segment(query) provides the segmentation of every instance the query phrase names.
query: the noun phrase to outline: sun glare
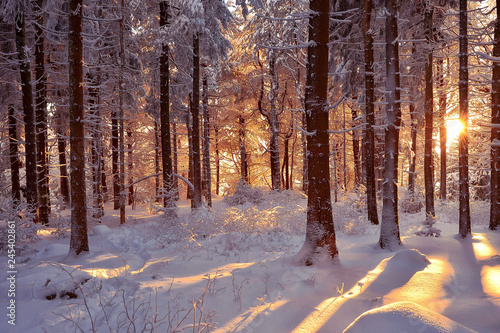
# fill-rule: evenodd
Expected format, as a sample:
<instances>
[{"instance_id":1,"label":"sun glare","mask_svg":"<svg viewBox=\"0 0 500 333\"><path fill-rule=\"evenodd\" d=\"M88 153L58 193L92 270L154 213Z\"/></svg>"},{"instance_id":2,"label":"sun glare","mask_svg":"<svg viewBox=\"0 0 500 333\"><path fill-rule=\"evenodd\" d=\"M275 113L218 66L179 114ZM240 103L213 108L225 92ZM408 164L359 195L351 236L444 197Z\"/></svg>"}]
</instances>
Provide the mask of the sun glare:
<instances>
[{"instance_id":1,"label":"sun glare","mask_svg":"<svg viewBox=\"0 0 500 333\"><path fill-rule=\"evenodd\" d=\"M463 124L459 121L461 120L454 118L456 119L450 119L446 120L447 140L447 144L448 146L454 141L458 139L460 133L463 129Z\"/></svg>"}]
</instances>

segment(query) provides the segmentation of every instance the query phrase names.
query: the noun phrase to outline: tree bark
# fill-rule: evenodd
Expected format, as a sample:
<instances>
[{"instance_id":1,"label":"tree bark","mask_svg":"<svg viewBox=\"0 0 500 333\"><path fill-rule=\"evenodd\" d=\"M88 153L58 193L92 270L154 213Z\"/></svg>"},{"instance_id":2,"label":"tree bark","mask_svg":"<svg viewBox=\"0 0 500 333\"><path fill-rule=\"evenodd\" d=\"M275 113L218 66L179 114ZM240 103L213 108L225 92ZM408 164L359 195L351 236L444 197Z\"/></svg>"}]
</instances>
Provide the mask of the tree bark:
<instances>
[{"instance_id":1,"label":"tree bark","mask_svg":"<svg viewBox=\"0 0 500 333\"><path fill-rule=\"evenodd\" d=\"M358 188L361 183L361 169L360 154L359 139L359 135L357 131L353 131L352 138L353 149L354 171L354 186L353 186L355 190L358 189ZM357 114L357 110L353 107L351 110L352 122L354 128L356 125L356 120L358 116Z\"/></svg>"},{"instance_id":2,"label":"tree bark","mask_svg":"<svg viewBox=\"0 0 500 333\"><path fill-rule=\"evenodd\" d=\"M467 28L467 0L460 0L459 25L459 64L460 68L459 75L459 119L463 128L459 135L459 233L460 237L464 238L471 234L470 210L469 201L469 184L468 161L468 71L468 51Z\"/></svg>"},{"instance_id":3,"label":"tree bark","mask_svg":"<svg viewBox=\"0 0 500 333\"><path fill-rule=\"evenodd\" d=\"M66 141L64 133L62 128L64 124L62 117L62 111L58 110L56 131L57 133L58 159L59 164L60 180L60 192L64 205L69 205L71 200L70 199L70 194L68 172L67 168L66 147Z\"/></svg>"},{"instance_id":4,"label":"tree bark","mask_svg":"<svg viewBox=\"0 0 500 333\"><path fill-rule=\"evenodd\" d=\"M491 198L490 219L489 228L492 230L497 230L500 223L500 141L500 62L493 62L492 85L492 90L491 97L492 101L491 120L492 124L491 135ZM497 18L495 23L493 57L500 57L500 1L496 0L496 4Z\"/></svg>"},{"instance_id":5,"label":"tree bark","mask_svg":"<svg viewBox=\"0 0 500 333\"><path fill-rule=\"evenodd\" d=\"M429 218L435 216L434 201L433 156L433 116L434 108L433 75L433 52L431 47L427 56L427 61L425 65L425 137L424 170L425 196L426 210L426 214ZM433 43L433 26L432 22L433 18L433 8L426 8L424 21L428 44Z\"/></svg>"},{"instance_id":6,"label":"tree bark","mask_svg":"<svg viewBox=\"0 0 500 333\"><path fill-rule=\"evenodd\" d=\"M111 132L112 136L111 140L112 150L112 164L113 186L113 196L114 210L118 210L120 207L120 187L119 164L119 127L118 120L119 116L117 110L113 109L111 113Z\"/></svg>"},{"instance_id":7,"label":"tree bark","mask_svg":"<svg viewBox=\"0 0 500 333\"><path fill-rule=\"evenodd\" d=\"M447 177L447 140L446 123L445 116L446 118L447 101L446 90L444 76L445 75L444 68L444 61L441 57L438 61L438 67L437 65L438 73L439 97L440 131L440 136L440 200L446 200L447 194L446 195L447 187L446 179Z\"/></svg>"},{"instance_id":8,"label":"tree bark","mask_svg":"<svg viewBox=\"0 0 500 333\"><path fill-rule=\"evenodd\" d=\"M208 207L212 207L211 186L211 177L210 154L210 140L208 100L208 82L206 77L204 77L203 82L203 139L203 183L205 202L207 203Z\"/></svg>"},{"instance_id":9,"label":"tree bark","mask_svg":"<svg viewBox=\"0 0 500 333\"><path fill-rule=\"evenodd\" d=\"M43 29L44 25L43 10L43 0L37 0L32 3L36 13L35 36L35 104L36 126L37 158L37 172L39 211L39 222L45 225L49 224L50 205L49 200L50 196L49 187L47 156L46 152L47 148L47 118L46 109L47 105L46 98L46 82L44 44L44 34Z\"/></svg>"},{"instance_id":10,"label":"tree bark","mask_svg":"<svg viewBox=\"0 0 500 333\"><path fill-rule=\"evenodd\" d=\"M175 194L173 190L172 151L171 144L170 121L170 93L169 89L170 83L169 46L166 42L162 46L162 51L160 59L160 116L161 138L162 160L163 187L164 203L164 207L169 209L170 215L175 216L174 210L176 206L175 201ZM170 23L170 1L162 1L160 4L160 27L167 27Z\"/></svg>"},{"instance_id":11,"label":"tree bark","mask_svg":"<svg viewBox=\"0 0 500 333\"><path fill-rule=\"evenodd\" d=\"M69 0L69 11L68 54L69 84L70 137L71 157L71 225L70 254L78 255L82 252L89 252L87 229L87 218L85 180L85 170L84 117L83 64L82 21L83 0Z\"/></svg>"},{"instance_id":12,"label":"tree bark","mask_svg":"<svg viewBox=\"0 0 500 333\"><path fill-rule=\"evenodd\" d=\"M400 79L399 50L397 17L398 11L397 4L397 0L386 0L385 4L386 10L386 91L386 118L385 145L384 182L383 180L383 202L382 219L379 244L381 248L387 248L391 249L395 248L401 244L399 225L398 202L398 168L399 146L399 129L401 125Z\"/></svg>"},{"instance_id":13,"label":"tree bark","mask_svg":"<svg viewBox=\"0 0 500 333\"><path fill-rule=\"evenodd\" d=\"M199 85L200 81L200 45L199 34L197 31L193 36L193 86L192 97L193 95L192 104L192 140L193 162L193 180L194 190L192 202L192 207L196 209L202 207L202 193L201 170L201 166L200 159L201 161L200 146L200 114L199 110L200 104L200 89Z\"/></svg>"},{"instance_id":14,"label":"tree bark","mask_svg":"<svg viewBox=\"0 0 500 333\"><path fill-rule=\"evenodd\" d=\"M305 95L305 107L308 133L307 138L308 162L308 201L306 235L305 242L301 252L305 256L301 258L306 266L314 264L319 256L326 256L332 260L337 257L338 252L336 242L333 220L329 178L329 145L328 122L327 96L328 76L328 54L329 26L329 2L321 0L310 0L311 15L309 19L309 41L313 41L308 48L307 69L307 77Z\"/></svg>"},{"instance_id":15,"label":"tree bark","mask_svg":"<svg viewBox=\"0 0 500 333\"><path fill-rule=\"evenodd\" d=\"M373 33L370 25L373 4L372 0L365 0L364 5L364 9L362 29L364 38L365 74L365 86L366 90L365 97L365 119L366 125L363 140L366 181L367 208L368 220L373 224L379 224L377 208L376 188L375 169L375 139L373 126L375 125L374 92L374 77L373 66L374 62L373 45Z\"/></svg>"},{"instance_id":16,"label":"tree bark","mask_svg":"<svg viewBox=\"0 0 500 333\"><path fill-rule=\"evenodd\" d=\"M159 136L162 134L159 134L158 124L158 120L155 118L154 122L155 142L155 148L154 146L155 154L155 174L159 174L160 172L160 143ZM161 190L160 189L160 177L156 175L155 180L155 203L159 203Z\"/></svg>"},{"instance_id":17,"label":"tree bark","mask_svg":"<svg viewBox=\"0 0 500 333\"><path fill-rule=\"evenodd\" d=\"M38 222L38 214L37 210L38 206L37 171L36 135L35 122L35 114L33 104L33 95L31 81L31 73L29 60L25 52L26 44L26 29L24 13L19 13L16 19L16 46L20 69L25 129L26 188L26 197L30 212L34 215L34 220Z\"/></svg>"},{"instance_id":18,"label":"tree bark","mask_svg":"<svg viewBox=\"0 0 500 333\"><path fill-rule=\"evenodd\" d=\"M246 151L246 136L245 119L244 117L240 115L238 119L239 127L239 140L240 156L241 164L240 175L240 179L248 184L249 183L248 174L247 154Z\"/></svg>"},{"instance_id":19,"label":"tree bark","mask_svg":"<svg viewBox=\"0 0 500 333\"><path fill-rule=\"evenodd\" d=\"M21 199L20 180L20 171L18 151L17 119L16 118L14 105L9 105L8 109L9 137L10 168L11 170L11 182L12 188L11 190L14 207L17 207L20 203Z\"/></svg>"},{"instance_id":20,"label":"tree bark","mask_svg":"<svg viewBox=\"0 0 500 333\"><path fill-rule=\"evenodd\" d=\"M102 167L101 158L102 154L101 149L101 138L102 134L100 126L101 117L100 110L100 98L99 100L100 91L99 84L100 80L96 77L89 77L90 80L89 85L89 105L90 113L89 117L92 137L91 146L92 181L93 197L93 217L100 222L104 211L101 188L101 165Z\"/></svg>"}]
</instances>

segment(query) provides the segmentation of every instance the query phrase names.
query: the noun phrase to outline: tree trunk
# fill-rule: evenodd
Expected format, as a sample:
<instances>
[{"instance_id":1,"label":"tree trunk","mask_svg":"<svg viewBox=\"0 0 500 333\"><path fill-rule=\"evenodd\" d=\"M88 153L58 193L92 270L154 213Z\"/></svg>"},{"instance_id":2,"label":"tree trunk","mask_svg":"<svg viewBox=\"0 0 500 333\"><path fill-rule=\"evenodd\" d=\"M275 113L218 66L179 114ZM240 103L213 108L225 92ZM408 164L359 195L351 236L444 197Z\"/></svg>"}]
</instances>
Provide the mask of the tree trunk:
<instances>
[{"instance_id":1,"label":"tree trunk","mask_svg":"<svg viewBox=\"0 0 500 333\"><path fill-rule=\"evenodd\" d=\"M192 106L192 98L190 93L189 102L189 109L186 115L186 125L188 136L188 180L193 184L193 151L192 132L193 132L192 128L191 117L190 117ZM187 186L186 198L191 201L191 205L193 205L193 200L194 192L190 186Z\"/></svg>"},{"instance_id":2,"label":"tree trunk","mask_svg":"<svg viewBox=\"0 0 500 333\"><path fill-rule=\"evenodd\" d=\"M89 252L87 229L86 190L85 189L85 157L84 126L85 119L84 115L83 66L82 23L82 16L83 5L82 0L69 0L69 9L68 56L69 80L69 104L70 118L71 176L71 225L70 254L78 255L82 252Z\"/></svg>"},{"instance_id":3,"label":"tree trunk","mask_svg":"<svg viewBox=\"0 0 500 333\"><path fill-rule=\"evenodd\" d=\"M111 140L112 148L112 164L113 186L113 196L114 210L118 210L120 207L120 187L119 164L119 130L118 119L119 115L116 109L113 109L111 113L111 132L112 136Z\"/></svg>"},{"instance_id":4,"label":"tree trunk","mask_svg":"<svg viewBox=\"0 0 500 333\"><path fill-rule=\"evenodd\" d=\"M329 145L328 122L327 96L328 76L328 54L329 26L329 2L321 0L310 0L311 15L309 19L309 41L313 41L308 48L307 77L305 95L305 107L308 133L307 138L308 164L308 201L306 235L304 246L300 252L304 257L300 259L307 265L314 264L320 256L325 256L331 259L335 259L338 254L333 221L329 177Z\"/></svg>"},{"instance_id":5,"label":"tree trunk","mask_svg":"<svg viewBox=\"0 0 500 333\"><path fill-rule=\"evenodd\" d=\"M119 40L120 46L119 89L119 143L120 175L119 179L120 199L119 201L120 205L120 224L125 224L125 219L126 192L125 187L125 149L124 116L125 118L124 109L124 85L123 81L124 73L125 53L124 48L124 29L123 25L124 17L124 0L121 0L121 18L119 22L120 26L120 30Z\"/></svg>"},{"instance_id":6,"label":"tree trunk","mask_svg":"<svg viewBox=\"0 0 500 333\"><path fill-rule=\"evenodd\" d=\"M160 146L158 125L158 121L155 117L154 123L155 141L155 173L158 174L160 173ZM161 190L160 189L160 177L156 175L155 180L155 203L159 203Z\"/></svg>"},{"instance_id":7,"label":"tree trunk","mask_svg":"<svg viewBox=\"0 0 500 333\"><path fill-rule=\"evenodd\" d=\"M178 138L177 129L177 122L172 122L173 140L173 172L174 174L178 174L178 150L180 147L180 142ZM177 177L173 177L173 187L175 195L175 201L179 200L179 186L178 179Z\"/></svg>"},{"instance_id":8,"label":"tree trunk","mask_svg":"<svg viewBox=\"0 0 500 333\"><path fill-rule=\"evenodd\" d=\"M413 196L415 192L416 170L417 143L418 126L417 119L415 112L415 106L413 98L412 99L409 106L409 110L411 122L411 153L409 169L408 189L411 196Z\"/></svg>"},{"instance_id":9,"label":"tree trunk","mask_svg":"<svg viewBox=\"0 0 500 333\"><path fill-rule=\"evenodd\" d=\"M34 215L34 220L38 221L37 211L38 205L37 172L36 132L35 127L35 114L33 106L33 96L31 80L30 62L25 52L26 44L26 29L24 12L17 15L16 24L16 46L20 69L24 115L25 131L26 180L26 197L30 212Z\"/></svg>"},{"instance_id":10,"label":"tree trunk","mask_svg":"<svg viewBox=\"0 0 500 333\"><path fill-rule=\"evenodd\" d=\"M92 180L93 196L93 217L100 222L104 209L102 200L101 183L101 138L102 134L100 126L101 117L100 110L100 98L99 100L100 88L99 79L96 77L89 77L90 81L88 91L89 89L89 100L91 136L92 136L91 147Z\"/></svg>"},{"instance_id":11,"label":"tree trunk","mask_svg":"<svg viewBox=\"0 0 500 333\"><path fill-rule=\"evenodd\" d=\"M376 188L375 169L375 139L373 126L375 125L374 94L374 77L373 66L374 62L373 39L373 34L370 23L373 4L371 0L365 0L364 5L364 9L362 29L364 38L365 74L365 86L366 90L365 97L365 121L366 123L365 134L363 138L364 156L366 177L366 187L368 220L373 224L379 224L377 208Z\"/></svg>"},{"instance_id":12,"label":"tree trunk","mask_svg":"<svg viewBox=\"0 0 500 333\"><path fill-rule=\"evenodd\" d=\"M433 162L433 114L434 110L433 73L433 52L431 48L427 57L427 61L425 65L425 142L424 165L425 200L426 206L426 214L429 218L435 216L434 201ZM424 21L428 44L433 43L433 21L433 8L426 8Z\"/></svg>"},{"instance_id":13,"label":"tree trunk","mask_svg":"<svg viewBox=\"0 0 500 333\"><path fill-rule=\"evenodd\" d=\"M397 16L398 11L397 6L397 0L386 0L385 4L386 10L386 101L386 119L384 172L383 191L383 202L382 219L379 245L383 248L393 249L401 244L399 228L398 201L398 168L399 146L399 130L401 123L400 80L399 51Z\"/></svg>"},{"instance_id":14,"label":"tree trunk","mask_svg":"<svg viewBox=\"0 0 500 333\"><path fill-rule=\"evenodd\" d=\"M303 161L302 173L303 173L302 189L304 193L307 193L308 189L308 169L307 160L308 162L307 153L307 134L306 136L307 129L306 112L305 114L305 110L302 115L302 126L304 131L302 132L301 137L303 149L302 151Z\"/></svg>"},{"instance_id":15,"label":"tree trunk","mask_svg":"<svg viewBox=\"0 0 500 333\"><path fill-rule=\"evenodd\" d=\"M460 0L459 27L459 64L460 68L459 75L459 119L463 127L459 135L459 235L464 238L471 234L470 210L469 201L469 185L468 162L468 72L468 51L467 28L467 0Z\"/></svg>"},{"instance_id":16,"label":"tree trunk","mask_svg":"<svg viewBox=\"0 0 500 333\"><path fill-rule=\"evenodd\" d=\"M444 78L445 73L444 70L444 62L441 57L438 61L438 67L437 65L438 73L439 99L440 128L439 133L440 131L440 200L446 200L447 194L446 196L447 186L446 182L447 174L447 143L446 120L445 120L447 105L447 100L445 83Z\"/></svg>"},{"instance_id":17,"label":"tree trunk","mask_svg":"<svg viewBox=\"0 0 500 333\"><path fill-rule=\"evenodd\" d=\"M132 138L133 133L130 127L129 125L128 129L127 134L129 142L128 143L128 181L129 185L128 190L129 190L128 197L128 205L132 206L132 209L135 209L134 186L130 184L133 184L134 180L132 172L133 172L133 143L132 145L133 136Z\"/></svg>"},{"instance_id":18,"label":"tree trunk","mask_svg":"<svg viewBox=\"0 0 500 333\"><path fill-rule=\"evenodd\" d=\"M215 144L216 162L215 160L216 166L216 195L220 195L220 161L219 140L219 130L218 126L214 126L214 136Z\"/></svg>"},{"instance_id":19,"label":"tree trunk","mask_svg":"<svg viewBox=\"0 0 500 333\"><path fill-rule=\"evenodd\" d=\"M361 183L361 170L359 142L359 136L357 131L353 131L352 138L353 149L354 171L354 186L353 186L355 190L358 189L358 188ZM358 117L356 108L352 108L351 111L353 127L355 127L357 122L356 121L357 117Z\"/></svg>"},{"instance_id":20,"label":"tree trunk","mask_svg":"<svg viewBox=\"0 0 500 333\"><path fill-rule=\"evenodd\" d=\"M210 154L210 134L209 125L208 98L208 83L206 75L203 80L203 139L203 183L205 202L207 203L208 207L212 207L211 188L211 177Z\"/></svg>"},{"instance_id":21,"label":"tree trunk","mask_svg":"<svg viewBox=\"0 0 500 333\"><path fill-rule=\"evenodd\" d=\"M201 161L200 146L200 114L199 110L200 104L200 89L199 85L200 81L200 45L199 34L197 31L193 36L193 86L192 97L193 95L192 104L192 140L193 162L193 180L194 190L192 202L192 207L196 209L202 207L202 194L201 171L201 166L200 159Z\"/></svg>"},{"instance_id":22,"label":"tree trunk","mask_svg":"<svg viewBox=\"0 0 500 333\"><path fill-rule=\"evenodd\" d=\"M491 202L489 229L494 230L498 228L500 221L500 127L500 62L493 62L492 85L492 91L491 95L492 103L492 115L491 120L492 124L491 135ZM497 18L495 23L493 57L500 57L500 1L496 0L496 4Z\"/></svg>"},{"instance_id":23,"label":"tree trunk","mask_svg":"<svg viewBox=\"0 0 500 333\"><path fill-rule=\"evenodd\" d=\"M11 172L11 180L12 190L11 190L14 207L18 206L21 200L20 179L20 172L18 150L17 120L15 114L15 110L14 105L9 105L8 109L9 137L10 166Z\"/></svg>"},{"instance_id":24,"label":"tree trunk","mask_svg":"<svg viewBox=\"0 0 500 333\"><path fill-rule=\"evenodd\" d=\"M276 106L276 102L278 91L278 83L276 69L276 64L275 51L272 50L270 55L269 66L269 72L271 84L270 91L270 108L269 123L271 131L270 146L270 158L272 189L274 190L281 191L280 159L279 144L279 129L278 116Z\"/></svg>"},{"instance_id":25,"label":"tree trunk","mask_svg":"<svg viewBox=\"0 0 500 333\"><path fill-rule=\"evenodd\" d=\"M62 129L65 123L62 118L61 110L58 110L57 123L56 129L57 135L58 155L60 178L60 192L64 206L69 205L71 200L70 199L69 180L68 175L66 153L66 141L64 133Z\"/></svg>"},{"instance_id":26,"label":"tree trunk","mask_svg":"<svg viewBox=\"0 0 500 333\"><path fill-rule=\"evenodd\" d=\"M240 156L241 164L240 175L240 179L248 184L249 183L248 174L247 154L246 151L246 136L245 119L240 115L238 119L239 125L239 140Z\"/></svg>"},{"instance_id":27,"label":"tree trunk","mask_svg":"<svg viewBox=\"0 0 500 333\"><path fill-rule=\"evenodd\" d=\"M176 214L174 210L176 206L175 201L175 194L173 190L172 157L170 125L170 96L169 85L170 87L169 45L166 43L162 45L162 51L160 59L160 116L161 138L162 160L164 206L164 207L169 209L171 215L175 216ZM170 4L166 1L162 1L160 4L160 26L165 27L169 25L170 13Z\"/></svg>"},{"instance_id":28,"label":"tree trunk","mask_svg":"<svg viewBox=\"0 0 500 333\"><path fill-rule=\"evenodd\" d=\"M46 80L44 46L44 34L43 29L44 25L43 10L43 0L37 0L32 2L36 13L35 36L35 103L36 125L37 159L37 172L39 211L39 222L45 225L49 225L49 217L50 209L49 200L50 196L49 191L47 156L46 152L47 148L47 120L46 109L47 105L46 98Z\"/></svg>"}]
</instances>

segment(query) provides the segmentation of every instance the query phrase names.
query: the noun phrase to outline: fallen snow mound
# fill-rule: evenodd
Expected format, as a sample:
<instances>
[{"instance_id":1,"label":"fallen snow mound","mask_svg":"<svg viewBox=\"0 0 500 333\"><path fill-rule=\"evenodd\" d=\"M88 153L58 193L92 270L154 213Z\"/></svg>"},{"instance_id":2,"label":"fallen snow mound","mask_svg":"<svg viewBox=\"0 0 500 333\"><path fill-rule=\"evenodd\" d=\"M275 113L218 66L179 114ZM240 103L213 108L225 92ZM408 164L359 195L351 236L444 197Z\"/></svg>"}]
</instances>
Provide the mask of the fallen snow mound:
<instances>
[{"instance_id":1,"label":"fallen snow mound","mask_svg":"<svg viewBox=\"0 0 500 333\"><path fill-rule=\"evenodd\" d=\"M414 333L422 332L431 333L478 333L440 314L426 308L413 302L405 301L403 302L398 302L367 311L354 320L344 331L344 333L364 333L368 332L401 333L399 332Z\"/></svg>"}]
</instances>

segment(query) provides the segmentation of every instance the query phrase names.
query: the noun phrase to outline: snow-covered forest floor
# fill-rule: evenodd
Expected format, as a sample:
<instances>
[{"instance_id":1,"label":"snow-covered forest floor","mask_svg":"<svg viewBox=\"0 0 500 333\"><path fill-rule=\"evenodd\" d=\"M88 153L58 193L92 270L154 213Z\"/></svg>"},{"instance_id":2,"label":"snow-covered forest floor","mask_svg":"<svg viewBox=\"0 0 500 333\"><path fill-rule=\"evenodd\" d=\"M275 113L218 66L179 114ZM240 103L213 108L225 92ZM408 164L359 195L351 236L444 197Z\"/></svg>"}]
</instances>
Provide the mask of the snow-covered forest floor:
<instances>
[{"instance_id":1,"label":"snow-covered forest floor","mask_svg":"<svg viewBox=\"0 0 500 333\"><path fill-rule=\"evenodd\" d=\"M274 332L342 332L359 316L368 310L377 309L358 319L348 332L500 332L500 233L487 230L488 203L471 203L473 238L464 240L458 239L458 203L437 203L436 228L441 230L440 237L415 235L425 219L424 213L399 215L404 246L395 252L377 249L379 226L369 225L355 195L351 194L334 203L334 217L340 255L338 264L322 267L305 267L294 264L294 254L302 247L306 217L306 199L296 192L278 193L264 193L264 200L258 205L246 204L230 207L222 199L215 199L213 214L205 211L192 216L189 201L179 201L179 223L172 225L163 221L161 215L150 213L151 207L144 204L131 211L128 206L126 224L120 226L118 212L107 206L102 224L90 226L90 253L68 259L69 239L58 219L51 221L51 227L39 230L41 240L17 257L16 296L16 326L9 325L5 313L0 321L0 332ZM4 268L0 284L2 307L7 315L6 296L9 282ZM68 221L69 211L63 211L62 219ZM7 257L3 253L1 261L7 264ZM394 303L407 300L415 303Z\"/></svg>"}]
</instances>

